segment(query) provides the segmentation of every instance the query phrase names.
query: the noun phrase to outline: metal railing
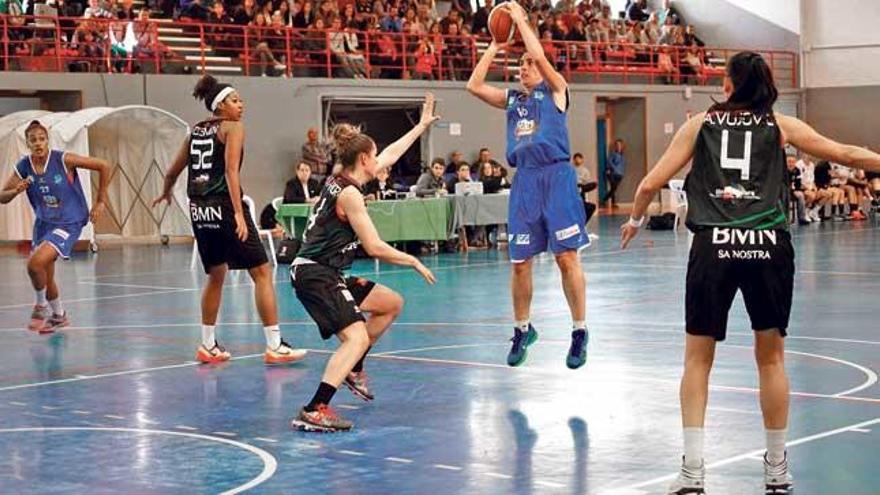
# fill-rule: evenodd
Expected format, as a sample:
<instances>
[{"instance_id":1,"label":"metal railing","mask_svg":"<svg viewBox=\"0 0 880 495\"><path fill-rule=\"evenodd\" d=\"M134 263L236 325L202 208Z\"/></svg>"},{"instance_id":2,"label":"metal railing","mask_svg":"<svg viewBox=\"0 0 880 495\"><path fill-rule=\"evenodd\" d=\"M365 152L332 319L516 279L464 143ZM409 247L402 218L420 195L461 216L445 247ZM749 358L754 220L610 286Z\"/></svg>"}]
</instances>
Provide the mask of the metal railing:
<instances>
[{"instance_id":1,"label":"metal railing","mask_svg":"<svg viewBox=\"0 0 880 495\"><path fill-rule=\"evenodd\" d=\"M198 73L211 72L292 77L333 77L442 80L466 80L489 40L469 35L445 36L437 34L414 35L374 31L293 29L285 26L247 26L184 22L140 21L0 15L3 70L62 72L107 72ZM719 83L723 76L726 59L740 50L727 48L671 46L562 41L544 41L545 54L568 80L579 82L629 82L702 85ZM790 51L759 50L770 66L780 87L797 88L797 56ZM512 48L496 57L489 78L507 81L517 79L517 62L523 48Z\"/></svg>"}]
</instances>

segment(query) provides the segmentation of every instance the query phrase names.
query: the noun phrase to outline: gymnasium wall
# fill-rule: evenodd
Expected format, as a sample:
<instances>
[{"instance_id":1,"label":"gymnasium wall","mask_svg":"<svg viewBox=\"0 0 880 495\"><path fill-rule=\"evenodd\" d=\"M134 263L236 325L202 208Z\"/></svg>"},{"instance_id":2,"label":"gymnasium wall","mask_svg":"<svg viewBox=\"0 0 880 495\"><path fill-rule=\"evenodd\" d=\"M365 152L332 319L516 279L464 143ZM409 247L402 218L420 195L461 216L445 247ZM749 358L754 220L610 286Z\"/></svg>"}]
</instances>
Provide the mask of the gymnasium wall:
<instances>
[{"instance_id":1,"label":"gymnasium wall","mask_svg":"<svg viewBox=\"0 0 880 495\"><path fill-rule=\"evenodd\" d=\"M430 83L393 81L295 80L238 77L222 79L232 82L241 92L245 101L246 153L243 185L261 206L282 193L285 182L291 177L308 127L321 124L321 97L331 96L364 97L412 96L417 98L430 88L437 96L444 122L461 123L461 136L452 136L448 126L436 128L430 133L427 156L446 155L454 149L462 150L470 161L481 146L488 146L496 157L504 157L505 121L503 113L483 105L464 91L462 83ZM60 77L54 74L6 73L0 80L0 90L56 91L50 102L53 110L75 110L83 106L118 106L128 104L148 104L169 110L190 123L206 118L207 110L190 96L196 76L70 74ZM572 88L572 102L569 121L573 152L583 152L595 173L596 159L596 123L595 101L597 97L644 97L646 115L644 156L628 156L630 166L647 170L660 156L671 139L665 128L669 122L675 130L685 121L687 110L696 113L710 105L710 95L720 96L715 88L694 88L690 99L686 99L684 88L679 86L599 85L577 85ZM623 203L631 200L635 184L630 184L619 198ZM797 94L788 94L784 98L796 102Z\"/></svg>"},{"instance_id":2,"label":"gymnasium wall","mask_svg":"<svg viewBox=\"0 0 880 495\"><path fill-rule=\"evenodd\" d=\"M800 0L676 0L672 4L682 15L687 22L695 25L698 35L707 45L717 47L748 48L784 50L798 52L800 37ZM654 0L651 5L659 6L663 2L659 0ZM838 3L823 0L830 4Z\"/></svg>"},{"instance_id":3,"label":"gymnasium wall","mask_svg":"<svg viewBox=\"0 0 880 495\"><path fill-rule=\"evenodd\" d=\"M805 88L806 118L816 129L838 140L859 145L868 145L875 149L880 148L880 139L876 132L880 122L880 77L880 33L877 29L877 21L880 17L880 2L857 0L839 0L832 2L821 0L803 0L803 84Z\"/></svg>"}]
</instances>

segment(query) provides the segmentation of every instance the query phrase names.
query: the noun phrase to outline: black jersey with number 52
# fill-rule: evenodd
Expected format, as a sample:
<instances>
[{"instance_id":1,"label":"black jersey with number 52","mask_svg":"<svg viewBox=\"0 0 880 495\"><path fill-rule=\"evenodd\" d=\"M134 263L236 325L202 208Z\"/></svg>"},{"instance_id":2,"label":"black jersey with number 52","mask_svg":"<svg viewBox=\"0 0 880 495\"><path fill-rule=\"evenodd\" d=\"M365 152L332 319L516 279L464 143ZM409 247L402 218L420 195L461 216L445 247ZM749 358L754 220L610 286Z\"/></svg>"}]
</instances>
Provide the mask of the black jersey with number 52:
<instances>
[{"instance_id":1,"label":"black jersey with number 52","mask_svg":"<svg viewBox=\"0 0 880 495\"><path fill-rule=\"evenodd\" d=\"M303 238L303 243L297 256L340 271L350 268L354 260L357 248L360 243L354 230L347 220L338 205L338 197L346 187L351 186L361 189L355 182L343 175L329 177L309 218Z\"/></svg>"},{"instance_id":2,"label":"black jersey with number 52","mask_svg":"<svg viewBox=\"0 0 880 495\"><path fill-rule=\"evenodd\" d=\"M726 111L710 109L705 115L695 146L692 168L686 179L685 186L689 205L686 224L693 231L708 227L734 227L746 229L784 229L788 227L787 210L789 192L788 175L780 130L772 112Z\"/></svg>"},{"instance_id":3,"label":"black jersey with number 52","mask_svg":"<svg viewBox=\"0 0 880 495\"><path fill-rule=\"evenodd\" d=\"M188 180L187 191L189 198L209 198L219 196L228 196L228 185L226 180L225 143L218 138L223 120L212 119L196 124L191 131L189 143Z\"/></svg>"}]
</instances>

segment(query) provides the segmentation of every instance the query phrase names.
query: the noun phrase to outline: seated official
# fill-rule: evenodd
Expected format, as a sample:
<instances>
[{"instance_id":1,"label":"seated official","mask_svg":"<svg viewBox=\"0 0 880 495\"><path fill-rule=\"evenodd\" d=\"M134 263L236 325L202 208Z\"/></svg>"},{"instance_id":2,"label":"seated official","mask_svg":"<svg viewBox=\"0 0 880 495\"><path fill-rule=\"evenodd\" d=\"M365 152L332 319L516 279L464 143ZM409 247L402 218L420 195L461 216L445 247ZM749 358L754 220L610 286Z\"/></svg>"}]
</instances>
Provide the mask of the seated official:
<instances>
[{"instance_id":1,"label":"seated official","mask_svg":"<svg viewBox=\"0 0 880 495\"><path fill-rule=\"evenodd\" d=\"M303 203L314 204L318 199L321 188L319 182L311 177L311 168L306 162L300 162L297 167L296 177L287 182L283 199L284 203Z\"/></svg>"}]
</instances>

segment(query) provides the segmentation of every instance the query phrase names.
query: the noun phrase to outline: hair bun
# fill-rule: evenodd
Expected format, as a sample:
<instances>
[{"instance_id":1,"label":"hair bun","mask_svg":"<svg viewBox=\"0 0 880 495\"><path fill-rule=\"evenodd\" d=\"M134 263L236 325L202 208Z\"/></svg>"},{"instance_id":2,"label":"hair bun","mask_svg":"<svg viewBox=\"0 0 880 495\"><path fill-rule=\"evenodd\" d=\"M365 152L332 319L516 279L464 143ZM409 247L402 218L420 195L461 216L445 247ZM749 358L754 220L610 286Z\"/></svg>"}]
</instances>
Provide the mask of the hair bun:
<instances>
[{"instance_id":1,"label":"hair bun","mask_svg":"<svg viewBox=\"0 0 880 495\"><path fill-rule=\"evenodd\" d=\"M207 103L207 99L208 95L212 94L219 83L216 78L209 74L206 74L200 78L195 87L193 93L194 97Z\"/></svg>"},{"instance_id":2,"label":"hair bun","mask_svg":"<svg viewBox=\"0 0 880 495\"><path fill-rule=\"evenodd\" d=\"M332 138L338 154L344 149L347 148L348 144L361 135L361 131L360 127L345 123L341 123L334 126L332 130Z\"/></svg>"}]
</instances>

